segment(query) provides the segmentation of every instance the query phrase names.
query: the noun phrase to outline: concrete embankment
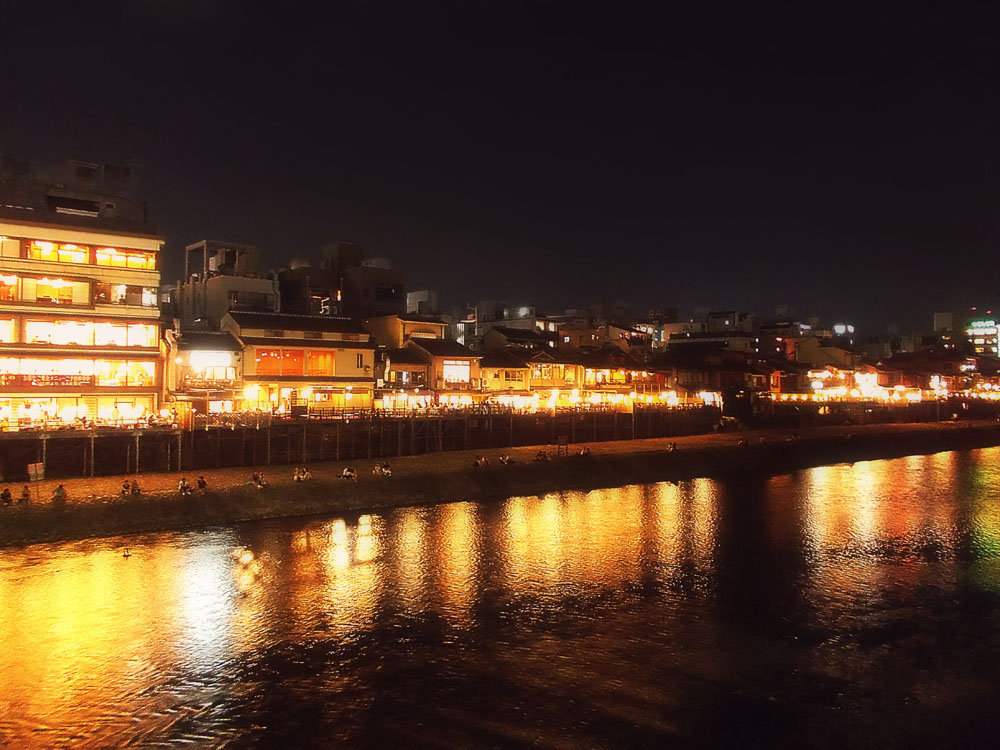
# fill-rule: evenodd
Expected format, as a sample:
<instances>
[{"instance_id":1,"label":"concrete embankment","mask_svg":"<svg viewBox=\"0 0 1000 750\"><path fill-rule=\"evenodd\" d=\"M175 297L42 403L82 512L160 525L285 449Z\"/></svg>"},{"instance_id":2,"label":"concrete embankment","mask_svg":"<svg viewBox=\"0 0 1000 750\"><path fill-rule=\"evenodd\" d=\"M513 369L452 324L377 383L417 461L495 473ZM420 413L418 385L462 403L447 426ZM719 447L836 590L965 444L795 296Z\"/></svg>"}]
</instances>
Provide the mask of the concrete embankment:
<instances>
[{"instance_id":1,"label":"concrete embankment","mask_svg":"<svg viewBox=\"0 0 1000 750\"><path fill-rule=\"evenodd\" d=\"M64 481L69 500L61 506L46 501L57 482L46 482L32 488L41 500L30 505L0 508L0 546L225 524L254 519L345 513L459 500L485 500L566 490L583 490L697 477L716 477L743 472L780 474L812 466L1000 445L1000 424L993 422L886 425L865 427L825 427L796 431L762 431L592 444L592 456L555 457L551 445L511 449L512 466L499 465L500 451L487 451L492 466L485 469L472 468L475 450L397 458L392 461L392 478L372 476L373 461L355 461L359 482L338 479L345 462L311 466L312 481L293 484L287 467L280 477L268 467L268 486L259 490L247 484L252 468L207 470L208 494L181 497L175 492L179 474L139 475L144 494L134 499L117 495L123 477ZM533 462L536 451L545 449L553 459L546 463Z\"/></svg>"}]
</instances>

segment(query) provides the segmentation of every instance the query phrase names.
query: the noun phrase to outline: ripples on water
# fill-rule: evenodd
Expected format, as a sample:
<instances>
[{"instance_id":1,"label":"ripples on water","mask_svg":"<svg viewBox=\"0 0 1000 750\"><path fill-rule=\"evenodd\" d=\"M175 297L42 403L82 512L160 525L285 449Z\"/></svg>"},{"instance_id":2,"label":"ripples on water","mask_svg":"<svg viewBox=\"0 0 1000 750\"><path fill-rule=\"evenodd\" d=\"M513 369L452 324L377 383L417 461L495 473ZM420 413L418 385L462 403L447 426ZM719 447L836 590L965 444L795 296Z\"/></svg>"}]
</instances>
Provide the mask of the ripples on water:
<instances>
[{"instance_id":1,"label":"ripples on water","mask_svg":"<svg viewBox=\"0 0 1000 750\"><path fill-rule=\"evenodd\" d=\"M487 745L530 744L565 746L781 742L815 746L953 744L992 730L1000 652L1000 502L996 449L817 468L777 478L749 476L725 482L706 480L515 498L496 504L457 503L327 520L255 523L208 531L38 546L0 554L0 738L14 744L242 744L263 730L288 743Z\"/></svg>"}]
</instances>

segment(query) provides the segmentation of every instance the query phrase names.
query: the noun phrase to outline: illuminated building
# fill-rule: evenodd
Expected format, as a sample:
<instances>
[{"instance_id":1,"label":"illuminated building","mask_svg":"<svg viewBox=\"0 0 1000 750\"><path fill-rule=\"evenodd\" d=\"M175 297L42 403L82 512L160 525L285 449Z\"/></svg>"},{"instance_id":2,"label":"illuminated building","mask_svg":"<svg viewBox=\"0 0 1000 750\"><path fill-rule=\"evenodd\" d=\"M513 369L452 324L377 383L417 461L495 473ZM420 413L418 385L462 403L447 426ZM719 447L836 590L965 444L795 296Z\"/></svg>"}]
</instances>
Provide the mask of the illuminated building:
<instances>
[{"instance_id":1,"label":"illuminated building","mask_svg":"<svg viewBox=\"0 0 1000 750\"><path fill-rule=\"evenodd\" d=\"M0 191L0 422L11 428L44 422L72 423L83 418L110 423L127 423L158 410L162 386L158 300L160 238L145 220L145 205L132 194L130 167L71 162L49 177L38 171L23 179L5 180Z\"/></svg>"},{"instance_id":2,"label":"illuminated building","mask_svg":"<svg viewBox=\"0 0 1000 750\"><path fill-rule=\"evenodd\" d=\"M352 319L335 316L317 316L233 311L223 316L222 329L236 337L242 345L242 391L237 410L258 410L282 414L331 413L338 410L368 409L372 407L374 384L374 344L370 341L368 332Z\"/></svg>"},{"instance_id":3,"label":"illuminated building","mask_svg":"<svg viewBox=\"0 0 1000 750\"><path fill-rule=\"evenodd\" d=\"M1000 330L997 319L991 310L980 310L977 306L962 311L935 313L933 317L934 333L939 336L943 347L967 354L997 356Z\"/></svg>"},{"instance_id":4,"label":"illuminated building","mask_svg":"<svg viewBox=\"0 0 1000 750\"><path fill-rule=\"evenodd\" d=\"M242 344L229 333L213 331L178 331L168 330L166 334L167 350L165 384L168 393L179 402L186 402L200 413L231 412L242 397Z\"/></svg>"},{"instance_id":5,"label":"illuminated building","mask_svg":"<svg viewBox=\"0 0 1000 750\"><path fill-rule=\"evenodd\" d=\"M524 357L507 350L497 349L485 353L480 361L480 369L483 391L491 395L495 394L529 396L531 391L531 384L530 379L531 367ZM493 329L492 333L498 329Z\"/></svg>"},{"instance_id":6,"label":"illuminated building","mask_svg":"<svg viewBox=\"0 0 1000 750\"><path fill-rule=\"evenodd\" d=\"M467 406L481 400L480 385L480 355L457 342L439 339L413 337L408 340L406 347L428 365L428 374L429 386L434 390L438 404L454 406Z\"/></svg>"}]
</instances>

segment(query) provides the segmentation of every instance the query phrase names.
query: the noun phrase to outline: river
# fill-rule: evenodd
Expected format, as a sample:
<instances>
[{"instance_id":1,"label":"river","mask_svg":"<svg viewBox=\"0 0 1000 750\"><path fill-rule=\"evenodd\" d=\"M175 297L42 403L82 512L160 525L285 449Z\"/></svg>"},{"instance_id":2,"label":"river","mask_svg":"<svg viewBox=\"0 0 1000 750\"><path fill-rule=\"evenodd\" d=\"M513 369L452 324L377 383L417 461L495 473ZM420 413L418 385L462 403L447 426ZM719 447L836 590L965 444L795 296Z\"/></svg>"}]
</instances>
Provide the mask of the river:
<instances>
[{"instance_id":1,"label":"river","mask_svg":"<svg viewBox=\"0 0 1000 750\"><path fill-rule=\"evenodd\" d=\"M15 746L185 744L201 747L250 744L388 746L703 746L707 744L898 747L969 744L1000 729L1000 448L815 468L779 477L746 476L513 498L495 504L459 502L338 518L257 522L206 530L44 545L0 552L0 740Z\"/></svg>"}]
</instances>

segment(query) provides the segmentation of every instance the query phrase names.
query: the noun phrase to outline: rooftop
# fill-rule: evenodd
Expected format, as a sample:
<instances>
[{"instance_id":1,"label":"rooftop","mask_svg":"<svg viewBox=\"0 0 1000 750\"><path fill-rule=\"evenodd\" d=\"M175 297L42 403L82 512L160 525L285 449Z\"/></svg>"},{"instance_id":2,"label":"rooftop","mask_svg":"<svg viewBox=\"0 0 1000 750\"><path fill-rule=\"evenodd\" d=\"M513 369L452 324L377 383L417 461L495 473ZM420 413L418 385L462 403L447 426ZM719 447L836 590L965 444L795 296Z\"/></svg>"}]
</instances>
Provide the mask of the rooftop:
<instances>
[{"instance_id":1,"label":"rooftop","mask_svg":"<svg viewBox=\"0 0 1000 750\"><path fill-rule=\"evenodd\" d=\"M338 333L346 333L367 334L360 324L351 318L336 316L314 315L303 315L280 313L232 311L229 314L241 328L283 330Z\"/></svg>"},{"instance_id":2,"label":"rooftop","mask_svg":"<svg viewBox=\"0 0 1000 750\"><path fill-rule=\"evenodd\" d=\"M412 338L408 341L408 345L417 347L423 350L432 356L439 357L480 358L480 355L467 348L467 347L454 341L439 339Z\"/></svg>"}]
</instances>

